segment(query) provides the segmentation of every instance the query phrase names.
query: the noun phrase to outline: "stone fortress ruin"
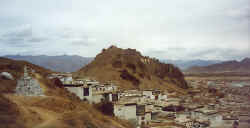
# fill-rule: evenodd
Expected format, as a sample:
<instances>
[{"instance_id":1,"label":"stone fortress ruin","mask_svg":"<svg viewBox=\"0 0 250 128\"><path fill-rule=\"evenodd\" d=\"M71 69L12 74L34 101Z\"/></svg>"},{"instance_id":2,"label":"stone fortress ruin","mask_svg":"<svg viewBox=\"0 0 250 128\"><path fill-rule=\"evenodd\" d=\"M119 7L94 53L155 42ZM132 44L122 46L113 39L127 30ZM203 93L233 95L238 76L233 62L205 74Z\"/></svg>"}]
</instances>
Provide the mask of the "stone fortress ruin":
<instances>
[{"instance_id":1,"label":"stone fortress ruin","mask_svg":"<svg viewBox=\"0 0 250 128\"><path fill-rule=\"evenodd\" d=\"M23 77L20 78L17 82L16 90L16 94L20 95L31 96L40 96L44 95L39 83L38 80L29 75L32 71L33 74L35 71L35 70L30 68L30 69L26 66L24 66L24 72Z\"/></svg>"}]
</instances>

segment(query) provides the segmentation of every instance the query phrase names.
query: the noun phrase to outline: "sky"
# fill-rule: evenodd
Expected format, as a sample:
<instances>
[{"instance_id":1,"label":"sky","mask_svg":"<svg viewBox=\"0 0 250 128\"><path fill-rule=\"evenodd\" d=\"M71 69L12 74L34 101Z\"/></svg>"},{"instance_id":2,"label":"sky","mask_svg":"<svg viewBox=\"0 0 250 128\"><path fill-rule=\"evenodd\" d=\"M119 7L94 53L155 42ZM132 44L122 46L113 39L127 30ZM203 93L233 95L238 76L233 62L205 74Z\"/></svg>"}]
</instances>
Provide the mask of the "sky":
<instances>
[{"instance_id":1,"label":"sky","mask_svg":"<svg viewBox=\"0 0 250 128\"><path fill-rule=\"evenodd\" d=\"M78 55L88 57L93 57L100 53L103 48L107 48L113 45L122 48L131 48L136 49L144 55L161 59L181 59L187 60L194 59L221 60L242 59L250 56L250 0L0 0L0 55L18 54L23 55L61 55L65 54L72 55Z\"/></svg>"}]
</instances>

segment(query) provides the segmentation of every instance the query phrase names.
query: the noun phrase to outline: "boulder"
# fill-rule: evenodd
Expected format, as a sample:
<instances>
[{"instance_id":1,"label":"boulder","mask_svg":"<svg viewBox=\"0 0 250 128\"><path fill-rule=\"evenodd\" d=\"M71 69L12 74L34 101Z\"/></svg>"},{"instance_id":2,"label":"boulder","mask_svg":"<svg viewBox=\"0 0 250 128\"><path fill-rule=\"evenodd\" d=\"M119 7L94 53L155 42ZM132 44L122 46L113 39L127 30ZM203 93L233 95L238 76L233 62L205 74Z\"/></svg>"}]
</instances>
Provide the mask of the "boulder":
<instances>
[{"instance_id":1,"label":"boulder","mask_svg":"<svg viewBox=\"0 0 250 128\"><path fill-rule=\"evenodd\" d=\"M14 78L10 73L6 72L1 72L0 75L0 77L5 78L3 79L14 80Z\"/></svg>"}]
</instances>

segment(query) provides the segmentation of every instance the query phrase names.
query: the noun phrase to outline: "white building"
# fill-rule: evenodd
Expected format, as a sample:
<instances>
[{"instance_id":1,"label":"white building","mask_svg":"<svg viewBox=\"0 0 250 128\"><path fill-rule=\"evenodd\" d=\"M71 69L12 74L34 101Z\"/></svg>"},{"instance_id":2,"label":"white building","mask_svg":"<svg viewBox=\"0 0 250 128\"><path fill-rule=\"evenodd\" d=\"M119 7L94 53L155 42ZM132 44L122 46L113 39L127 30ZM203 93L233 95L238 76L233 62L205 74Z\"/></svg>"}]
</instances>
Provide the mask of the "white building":
<instances>
[{"instance_id":1,"label":"white building","mask_svg":"<svg viewBox=\"0 0 250 128\"><path fill-rule=\"evenodd\" d=\"M157 90L146 90L142 91L142 94L144 98L147 98L153 100L161 100L162 101L167 99L167 95L163 94L162 93L161 91Z\"/></svg>"},{"instance_id":2,"label":"white building","mask_svg":"<svg viewBox=\"0 0 250 128\"><path fill-rule=\"evenodd\" d=\"M68 84L63 85L71 92L74 93L82 100L87 100L91 103L99 103L105 100L108 101L116 101L118 100L118 96L115 92L117 87L115 87L115 85L106 86L102 85L97 81L90 80L86 80L85 79L84 84Z\"/></svg>"},{"instance_id":3,"label":"white building","mask_svg":"<svg viewBox=\"0 0 250 128\"><path fill-rule=\"evenodd\" d=\"M155 99L155 98L153 94L153 90L144 90L142 93L142 95L146 98Z\"/></svg>"},{"instance_id":4,"label":"white building","mask_svg":"<svg viewBox=\"0 0 250 128\"><path fill-rule=\"evenodd\" d=\"M132 120L130 121L134 120L137 120L136 111L136 103L129 103L127 104L114 104L114 115L119 118L127 120Z\"/></svg>"},{"instance_id":5,"label":"white building","mask_svg":"<svg viewBox=\"0 0 250 128\"><path fill-rule=\"evenodd\" d=\"M89 100L87 99L91 99L92 95L92 89L89 87L79 86L71 85L67 85L69 86L64 85L65 88L69 91L73 93L78 96L81 100L85 99Z\"/></svg>"}]
</instances>

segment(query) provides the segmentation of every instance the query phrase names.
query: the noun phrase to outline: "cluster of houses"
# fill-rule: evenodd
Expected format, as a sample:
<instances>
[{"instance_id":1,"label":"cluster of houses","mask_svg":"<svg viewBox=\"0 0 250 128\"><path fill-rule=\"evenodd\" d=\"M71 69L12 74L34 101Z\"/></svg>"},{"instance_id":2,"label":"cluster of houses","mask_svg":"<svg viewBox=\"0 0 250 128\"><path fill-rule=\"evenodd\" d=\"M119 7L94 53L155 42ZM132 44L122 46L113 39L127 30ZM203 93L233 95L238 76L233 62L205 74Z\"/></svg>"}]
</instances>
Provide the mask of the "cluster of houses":
<instances>
[{"instance_id":1,"label":"cluster of houses","mask_svg":"<svg viewBox=\"0 0 250 128\"><path fill-rule=\"evenodd\" d=\"M159 90L125 90L127 91L120 92L119 95L119 100L114 105L114 115L122 119L124 119L132 121L137 121L134 123L138 126L145 126L149 125L152 120L152 114L157 111L156 107L155 106L161 102L163 102L167 101L167 95L166 95L162 92Z\"/></svg>"},{"instance_id":2,"label":"cluster of houses","mask_svg":"<svg viewBox=\"0 0 250 128\"><path fill-rule=\"evenodd\" d=\"M243 108L250 108L250 103L246 103L244 98L236 95L230 94L223 98L217 98L212 95L205 95L210 92L202 91L202 89L214 88L218 90L220 89L227 88L227 82L223 81L189 81L191 87L193 87L189 94L184 97L179 95L174 92L170 92L152 89L136 90L120 90L114 83L110 82L102 83L98 81L89 79L73 79L72 74L68 73L56 73L48 76L49 79L59 78L65 88L76 95L82 100L94 104L105 102L110 102L113 106L113 115L121 119L127 120L133 123L137 127L150 127L159 128L163 125L166 125L177 128L187 127L185 128L202 127L217 127L222 125L227 126L232 126L232 124L249 125L250 114L240 110ZM36 71L26 66L25 65L23 77L18 80L16 90L16 94L19 94L29 96L42 96L44 95L38 81L32 76ZM244 88L246 91L248 86L238 87L239 88ZM205 102L196 101L194 100L199 99Z\"/></svg>"},{"instance_id":3,"label":"cluster of houses","mask_svg":"<svg viewBox=\"0 0 250 128\"><path fill-rule=\"evenodd\" d=\"M76 94L81 100L86 100L91 104L95 103L106 102L104 101L112 102L113 106L113 114L117 117L123 119L128 120L132 122L137 126L142 126L149 125L149 123L152 119L152 113L160 111L162 107L163 107L167 104L169 105L171 102L174 106L178 103L172 98L168 98L168 93L160 90L126 90L122 91L118 89L116 85L110 82L105 83L101 83L95 80L85 79L72 79L72 75L68 74L53 74L48 78L53 78L57 77L61 80L65 88L71 92Z\"/></svg>"},{"instance_id":4,"label":"cluster of houses","mask_svg":"<svg viewBox=\"0 0 250 128\"><path fill-rule=\"evenodd\" d=\"M141 90L120 90L116 85L111 82L101 83L95 80L87 79L73 79L71 74L53 74L48 78L53 78L57 77L61 80L65 88L71 92L76 94L81 100L87 100L90 104L105 102L105 101L112 102L113 108L113 113L116 117L130 121L138 127L145 127L143 126L158 128L166 124L168 125L175 124L170 127L180 128L183 127L191 128L196 127L216 127L228 123L227 127L228 126L232 126L233 123L239 119L234 117L235 113L225 112L224 111L227 106L232 106L231 102L232 103L237 100L227 102L223 99L218 98L213 95L214 94L209 92L203 93L202 89L206 88L206 90L210 88L214 88L218 90L226 87L227 82L223 81L206 81L202 80L198 81L189 81L189 85L193 88L190 92L186 97L180 96L173 92L169 92L160 90L149 89ZM194 99L199 99L203 102L195 102ZM247 104L241 102L236 104L238 105L243 104L243 106ZM243 117L245 118L245 114Z\"/></svg>"},{"instance_id":5,"label":"cluster of houses","mask_svg":"<svg viewBox=\"0 0 250 128\"><path fill-rule=\"evenodd\" d=\"M218 127L222 125L230 127L235 124L249 126L250 115L249 110L250 106L250 102L246 102L247 98L247 93L242 96L229 93L224 98L219 98L208 91L202 91L214 88L223 92L223 90L228 90L229 86L233 86L234 82L222 81L201 80L195 81L188 81L192 89L189 94L184 97L176 94L177 93L153 89L135 90L120 90L114 83L110 82L102 83L98 81L90 79L73 79L72 74L68 73L55 73L48 76L49 79L58 78L66 89L77 96L82 100L93 104L105 102L111 102L113 106L113 113L116 117L130 121L137 127L145 127L143 126L158 128L166 124L169 126L172 122L174 128L180 128L184 127L188 128L199 127ZM24 65L24 75L17 81L16 94L31 96L44 96L43 91L38 81L32 76L36 72L31 68ZM244 89L245 91L250 92L250 82L243 86L237 86L232 88ZM2 75L10 77L6 73ZM238 83L242 85L242 82Z\"/></svg>"},{"instance_id":6,"label":"cluster of houses","mask_svg":"<svg viewBox=\"0 0 250 128\"><path fill-rule=\"evenodd\" d=\"M118 100L118 94L117 96L118 87L113 84L109 82L105 83L101 83L95 80L87 79L73 79L71 74L53 74L48 77L51 79L56 77L60 79L64 87L67 89L71 92L77 95L81 100L86 100L90 102L88 103L99 103L103 101L114 101Z\"/></svg>"},{"instance_id":7,"label":"cluster of houses","mask_svg":"<svg viewBox=\"0 0 250 128\"><path fill-rule=\"evenodd\" d=\"M244 80L232 80L228 79L218 80L214 80L208 79L210 80L203 79L205 80L192 80L188 81L190 86L199 93L193 93L193 97L198 98L205 100L209 100L207 104L203 104L204 107L199 109L195 110L196 113L202 113L198 117L209 120L211 121L210 127L222 125L225 127L231 127L235 125L237 123L238 127L247 128L250 126L250 122L245 120L250 120L250 112L249 114L250 107L249 96L250 89L248 85L249 85L250 81ZM217 94L209 92L211 93L203 90L214 90L225 94L224 96L219 98L218 96L212 94Z\"/></svg>"}]
</instances>

